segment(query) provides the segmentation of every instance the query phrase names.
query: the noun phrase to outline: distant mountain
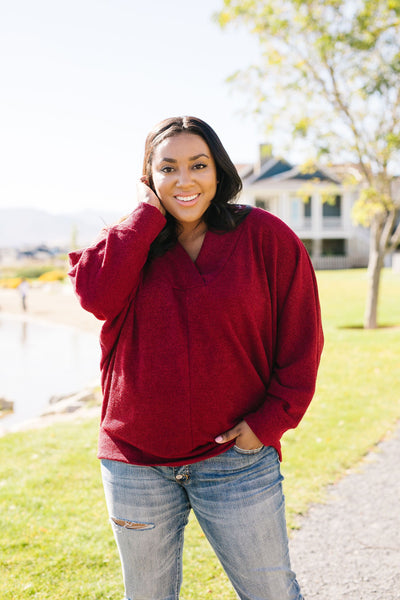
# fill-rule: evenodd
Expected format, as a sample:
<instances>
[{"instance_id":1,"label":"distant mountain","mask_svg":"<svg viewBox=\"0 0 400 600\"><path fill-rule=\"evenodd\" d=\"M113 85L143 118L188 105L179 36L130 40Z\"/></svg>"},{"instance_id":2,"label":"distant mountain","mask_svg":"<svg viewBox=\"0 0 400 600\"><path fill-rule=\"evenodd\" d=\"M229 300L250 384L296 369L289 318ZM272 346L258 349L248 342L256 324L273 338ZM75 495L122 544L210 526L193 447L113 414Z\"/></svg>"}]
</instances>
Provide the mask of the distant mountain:
<instances>
[{"instance_id":1,"label":"distant mountain","mask_svg":"<svg viewBox=\"0 0 400 600\"><path fill-rule=\"evenodd\" d=\"M27 208L0 208L0 248L24 248L40 244L51 246L70 247L73 236L75 235L77 247L91 243L105 224L109 225L115 223L122 215L114 211L89 210L68 214L52 214L45 211Z\"/></svg>"}]
</instances>

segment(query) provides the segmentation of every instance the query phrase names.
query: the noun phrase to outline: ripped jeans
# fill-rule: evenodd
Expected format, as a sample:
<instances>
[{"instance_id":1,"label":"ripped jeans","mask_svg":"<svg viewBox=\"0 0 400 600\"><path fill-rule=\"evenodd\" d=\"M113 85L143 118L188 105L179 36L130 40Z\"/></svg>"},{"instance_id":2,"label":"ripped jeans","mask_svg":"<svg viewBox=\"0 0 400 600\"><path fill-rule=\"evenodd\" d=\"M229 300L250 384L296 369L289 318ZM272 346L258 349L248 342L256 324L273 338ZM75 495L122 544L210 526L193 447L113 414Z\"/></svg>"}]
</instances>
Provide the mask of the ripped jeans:
<instances>
[{"instance_id":1,"label":"ripped jeans","mask_svg":"<svg viewBox=\"0 0 400 600\"><path fill-rule=\"evenodd\" d=\"M219 456L181 467L154 467L138 466L102 459L101 464L106 500L121 560L125 587L125 600L178 600L182 577L182 556L184 529L188 521L189 511L193 510L203 531L218 557L240 600L303 600L295 575L291 569L290 564L279 460L275 448L267 447L251 451L245 451L235 446Z\"/></svg>"}]
</instances>

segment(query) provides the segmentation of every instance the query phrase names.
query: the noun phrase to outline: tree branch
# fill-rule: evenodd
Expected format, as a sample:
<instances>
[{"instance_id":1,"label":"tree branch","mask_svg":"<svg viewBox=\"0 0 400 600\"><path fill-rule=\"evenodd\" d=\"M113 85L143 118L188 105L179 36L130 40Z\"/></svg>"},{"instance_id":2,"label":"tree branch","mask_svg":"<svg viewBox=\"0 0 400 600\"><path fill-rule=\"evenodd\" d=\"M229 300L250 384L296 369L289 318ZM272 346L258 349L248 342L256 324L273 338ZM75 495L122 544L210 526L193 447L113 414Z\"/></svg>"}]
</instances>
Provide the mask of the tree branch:
<instances>
[{"instance_id":1,"label":"tree branch","mask_svg":"<svg viewBox=\"0 0 400 600\"><path fill-rule=\"evenodd\" d=\"M359 161L359 164L365 177L369 184L372 184L372 179L370 170L365 163L363 157L363 153L360 146L360 140L362 140L362 134L358 131L354 120L347 105L343 102L342 96L338 88L336 77L333 68L326 58L326 67L330 75L333 88L333 92L339 109L347 118L351 129L353 133L355 145Z\"/></svg>"},{"instance_id":2,"label":"tree branch","mask_svg":"<svg viewBox=\"0 0 400 600\"><path fill-rule=\"evenodd\" d=\"M389 249L389 241L392 229L395 221L396 213L395 209L391 209L387 214L382 231L380 237L380 242L379 242L382 253L386 254Z\"/></svg>"},{"instance_id":3,"label":"tree branch","mask_svg":"<svg viewBox=\"0 0 400 600\"><path fill-rule=\"evenodd\" d=\"M397 226L390 239L389 250L389 252L394 252L399 244L400 244L400 222Z\"/></svg>"}]
</instances>

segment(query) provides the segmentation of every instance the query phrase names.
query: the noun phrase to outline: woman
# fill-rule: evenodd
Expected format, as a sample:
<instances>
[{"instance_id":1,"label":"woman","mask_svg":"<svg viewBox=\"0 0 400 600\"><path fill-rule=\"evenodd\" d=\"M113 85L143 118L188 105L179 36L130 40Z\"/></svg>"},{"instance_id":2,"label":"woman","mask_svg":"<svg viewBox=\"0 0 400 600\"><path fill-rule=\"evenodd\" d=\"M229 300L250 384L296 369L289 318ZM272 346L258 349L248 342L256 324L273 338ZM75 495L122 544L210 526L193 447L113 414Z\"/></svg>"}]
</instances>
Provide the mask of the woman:
<instances>
[{"instance_id":1,"label":"woman","mask_svg":"<svg viewBox=\"0 0 400 600\"><path fill-rule=\"evenodd\" d=\"M122 563L126 600L170 600L179 598L183 533L191 508L194 512L241 600L298 600L302 598L294 573L290 569L279 460L281 456L280 438L286 430L297 426L313 396L322 343L319 303L314 273L303 244L283 222L263 210L231 204L241 189L241 180L215 132L204 121L191 117L166 119L147 136L142 180L138 184L139 205L123 222L104 231L98 241L89 248L71 254L71 277L82 306L104 322L101 334L103 404L99 448L106 499Z\"/></svg>"}]
</instances>

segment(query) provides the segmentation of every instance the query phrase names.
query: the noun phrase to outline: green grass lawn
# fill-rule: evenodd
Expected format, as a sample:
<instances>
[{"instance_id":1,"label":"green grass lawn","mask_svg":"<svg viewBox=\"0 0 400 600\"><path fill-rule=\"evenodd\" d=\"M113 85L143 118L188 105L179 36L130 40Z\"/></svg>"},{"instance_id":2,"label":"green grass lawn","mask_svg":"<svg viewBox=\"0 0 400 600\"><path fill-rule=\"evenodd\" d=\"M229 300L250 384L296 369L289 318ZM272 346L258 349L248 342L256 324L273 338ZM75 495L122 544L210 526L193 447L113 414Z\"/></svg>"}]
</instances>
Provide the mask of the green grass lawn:
<instances>
[{"instance_id":1,"label":"green grass lawn","mask_svg":"<svg viewBox=\"0 0 400 600\"><path fill-rule=\"evenodd\" d=\"M119 562L105 508L96 453L97 422L59 424L46 429L8 435L0 439L1 460L0 465L0 599L5 600L35 599L90 600L110 599L119 600L123 595ZM296 516L305 512L311 502L323 500L325 488L357 464L367 451L392 431L400 415L400 277L386 269L381 283L380 322L386 326L373 331L361 330L367 281L365 270L318 272L326 342L316 396L300 427L285 436L283 445L285 485L289 526L296 527ZM188 527L185 546L183 600L234 600L235 596L196 522L193 518Z\"/></svg>"}]
</instances>

